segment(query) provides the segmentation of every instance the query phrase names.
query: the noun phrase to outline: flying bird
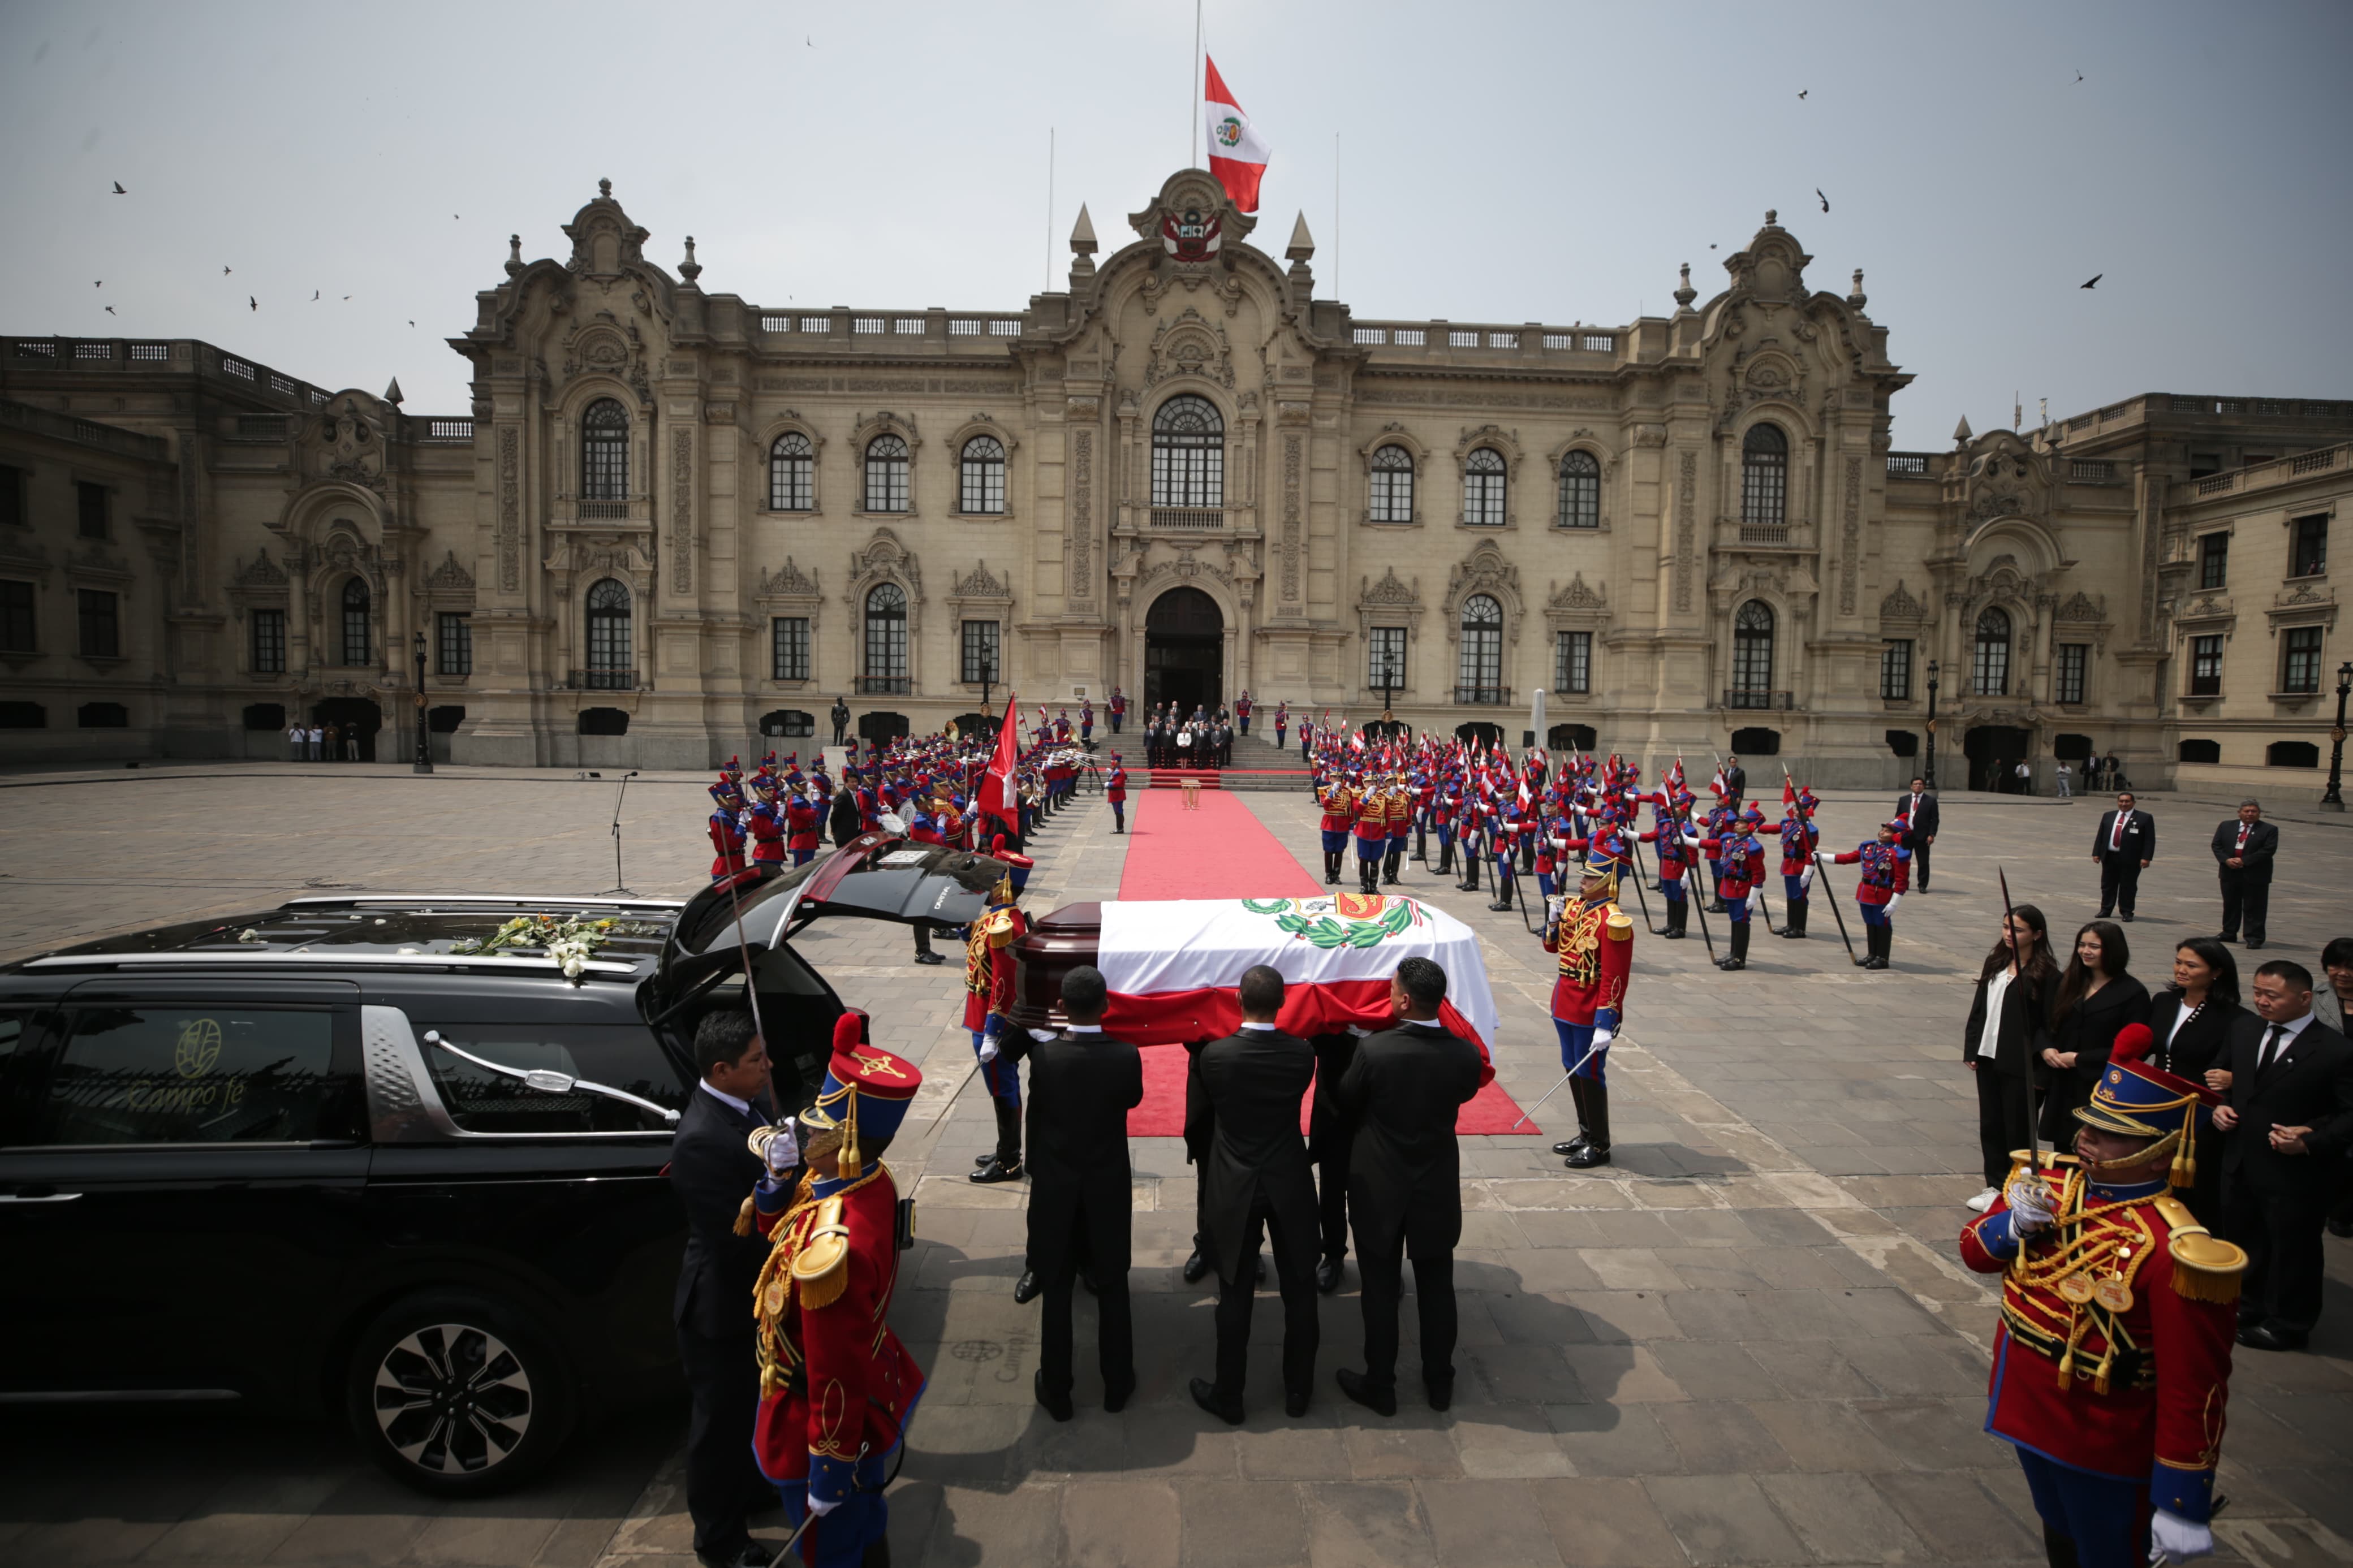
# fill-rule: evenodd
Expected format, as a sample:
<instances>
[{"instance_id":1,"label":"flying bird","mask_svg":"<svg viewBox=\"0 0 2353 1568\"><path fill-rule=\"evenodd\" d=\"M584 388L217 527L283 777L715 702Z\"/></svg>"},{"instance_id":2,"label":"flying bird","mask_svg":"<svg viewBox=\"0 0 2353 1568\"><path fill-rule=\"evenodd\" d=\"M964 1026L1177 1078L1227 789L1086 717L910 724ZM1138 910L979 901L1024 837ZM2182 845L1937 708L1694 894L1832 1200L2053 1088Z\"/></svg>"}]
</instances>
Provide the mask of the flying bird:
<instances>
[{"instance_id":1,"label":"flying bird","mask_svg":"<svg viewBox=\"0 0 2353 1568\"><path fill-rule=\"evenodd\" d=\"M1816 194L1821 204L1821 210L1827 214L1831 209L1827 198L1818 186Z\"/></svg>"},{"instance_id":2,"label":"flying bird","mask_svg":"<svg viewBox=\"0 0 2353 1568\"><path fill-rule=\"evenodd\" d=\"M121 195L129 193L121 186L119 182L112 182L112 194Z\"/></svg>"},{"instance_id":3,"label":"flying bird","mask_svg":"<svg viewBox=\"0 0 2353 1568\"><path fill-rule=\"evenodd\" d=\"M102 280L94 280L93 285L94 288L102 287Z\"/></svg>"},{"instance_id":4,"label":"flying bird","mask_svg":"<svg viewBox=\"0 0 2353 1568\"><path fill-rule=\"evenodd\" d=\"M347 295L342 297L342 300L346 302L350 300L352 297Z\"/></svg>"},{"instance_id":5,"label":"flying bird","mask_svg":"<svg viewBox=\"0 0 2353 1568\"><path fill-rule=\"evenodd\" d=\"M313 301L318 302L321 299L321 294L319 290L314 289Z\"/></svg>"},{"instance_id":6,"label":"flying bird","mask_svg":"<svg viewBox=\"0 0 2353 1568\"><path fill-rule=\"evenodd\" d=\"M413 329L417 324L414 320L409 320L407 325L408 323Z\"/></svg>"},{"instance_id":7,"label":"flying bird","mask_svg":"<svg viewBox=\"0 0 2353 1568\"><path fill-rule=\"evenodd\" d=\"M248 299L249 310L258 313L258 300L249 294Z\"/></svg>"},{"instance_id":8,"label":"flying bird","mask_svg":"<svg viewBox=\"0 0 2353 1568\"><path fill-rule=\"evenodd\" d=\"M1798 96L1800 100L1804 100L1809 96L1810 89L1801 89Z\"/></svg>"},{"instance_id":9,"label":"flying bird","mask_svg":"<svg viewBox=\"0 0 2353 1568\"><path fill-rule=\"evenodd\" d=\"M2094 276L2089 279L2079 287L2084 289L2093 289L2105 275L2105 272Z\"/></svg>"},{"instance_id":10,"label":"flying bird","mask_svg":"<svg viewBox=\"0 0 2353 1568\"><path fill-rule=\"evenodd\" d=\"M227 276L231 274L231 268L225 265L223 268L223 275Z\"/></svg>"},{"instance_id":11,"label":"flying bird","mask_svg":"<svg viewBox=\"0 0 2353 1568\"><path fill-rule=\"evenodd\" d=\"M2084 80L2084 74L2079 71L2075 75L2075 81L2079 83Z\"/></svg>"},{"instance_id":12,"label":"flying bird","mask_svg":"<svg viewBox=\"0 0 2353 1568\"><path fill-rule=\"evenodd\" d=\"M115 308L111 305L104 307L105 312L111 314L117 314Z\"/></svg>"}]
</instances>

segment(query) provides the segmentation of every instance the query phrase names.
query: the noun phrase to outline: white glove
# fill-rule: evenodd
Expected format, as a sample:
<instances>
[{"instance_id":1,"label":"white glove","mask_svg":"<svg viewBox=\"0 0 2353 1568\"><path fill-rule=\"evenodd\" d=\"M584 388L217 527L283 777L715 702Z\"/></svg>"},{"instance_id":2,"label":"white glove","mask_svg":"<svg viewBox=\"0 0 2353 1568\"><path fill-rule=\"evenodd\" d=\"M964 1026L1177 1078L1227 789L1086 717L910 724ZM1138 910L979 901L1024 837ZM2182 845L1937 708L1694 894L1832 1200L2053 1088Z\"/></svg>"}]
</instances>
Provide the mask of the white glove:
<instances>
[{"instance_id":1,"label":"white glove","mask_svg":"<svg viewBox=\"0 0 2353 1568\"><path fill-rule=\"evenodd\" d=\"M1817 864L1823 865L1834 864L1834 851L1818 849L1814 853L1812 858Z\"/></svg>"},{"instance_id":2,"label":"white glove","mask_svg":"<svg viewBox=\"0 0 2353 1568\"><path fill-rule=\"evenodd\" d=\"M2022 1237L2031 1235L2048 1227L2052 1221L2051 1196L2046 1184L2037 1176L2022 1175L2010 1183L2006 1194L2013 1234Z\"/></svg>"},{"instance_id":3,"label":"white glove","mask_svg":"<svg viewBox=\"0 0 2353 1568\"><path fill-rule=\"evenodd\" d=\"M1000 1053L996 1037L989 1035L984 1035L977 1050L977 1059L984 1065L997 1060Z\"/></svg>"},{"instance_id":4,"label":"white glove","mask_svg":"<svg viewBox=\"0 0 2353 1568\"><path fill-rule=\"evenodd\" d=\"M813 1495L809 1495L807 1500L807 1511L814 1516L822 1517L839 1507L841 1500L821 1500Z\"/></svg>"},{"instance_id":5,"label":"white glove","mask_svg":"<svg viewBox=\"0 0 2353 1568\"><path fill-rule=\"evenodd\" d=\"M765 1145L765 1155L766 1166L772 1175L781 1177L798 1166L801 1162L793 1119L788 1119L774 1134Z\"/></svg>"},{"instance_id":6,"label":"white glove","mask_svg":"<svg viewBox=\"0 0 2353 1568\"><path fill-rule=\"evenodd\" d=\"M1902 900L1904 894L1893 894L1884 906L1885 912L1891 917Z\"/></svg>"},{"instance_id":7,"label":"white glove","mask_svg":"<svg viewBox=\"0 0 2353 1568\"><path fill-rule=\"evenodd\" d=\"M1683 841L1687 845L1695 847L1701 847L1704 842L1703 837L1694 832L1686 832L1683 836Z\"/></svg>"},{"instance_id":8,"label":"white glove","mask_svg":"<svg viewBox=\"0 0 2353 1568\"><path fill-rule=\"evenodd\" d=\"M1799 875L1800 889L1810 890L1811 882L1815 875L1815 867L1810 863L1807 869Z\"/></svg>"},{"instance_id":9,"label":"white glove","mask_svg":"<svg viewBox=\"0 0 2353 1568\"><path fill-rule=\"evenodd\" d=\"M2211 1529L2206 1524L2193 1523L2159 1508L2154 1512L2150 1522L2151 1563L2170 1560L2177 1561L2211 1554L2215 1549Z\"/></svg>"},{"instance_id":10,"label":"white glove","mask_svg":"<svg viewBox=\"0 0 2353 1568\"><path fill-rule=\"evenodd\" d=\"M1597 1052L1606 1049L1614 1038L1614 1030L1609 1027L1597 1026L1590 1038L1590 1051Z\"/></svg>"}]
</instances>

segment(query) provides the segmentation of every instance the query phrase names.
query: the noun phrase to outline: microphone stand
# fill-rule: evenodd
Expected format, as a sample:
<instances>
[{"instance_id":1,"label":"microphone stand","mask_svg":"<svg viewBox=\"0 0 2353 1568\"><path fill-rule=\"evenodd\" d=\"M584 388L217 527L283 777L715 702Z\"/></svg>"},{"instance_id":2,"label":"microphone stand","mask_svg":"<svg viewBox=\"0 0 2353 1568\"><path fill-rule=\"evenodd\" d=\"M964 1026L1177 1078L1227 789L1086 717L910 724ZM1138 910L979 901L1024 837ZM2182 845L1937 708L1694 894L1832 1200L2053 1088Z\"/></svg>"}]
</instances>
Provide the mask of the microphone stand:
<instances>
[{"instance_id":1,"label":"microphone stand","mask_svg":"<svg viewBox=\"0 0 2353 1568\"><path fill-rule=\"evenodd\" d=\"M617 894L631 898L639 897L633 890L627 888L622 873L622 843L621 815L628 780L639 775L634 769L623 776L617 800L611 828L616 858L616 886L606 890L604 897Z\"/></svg>"}]
</instances>

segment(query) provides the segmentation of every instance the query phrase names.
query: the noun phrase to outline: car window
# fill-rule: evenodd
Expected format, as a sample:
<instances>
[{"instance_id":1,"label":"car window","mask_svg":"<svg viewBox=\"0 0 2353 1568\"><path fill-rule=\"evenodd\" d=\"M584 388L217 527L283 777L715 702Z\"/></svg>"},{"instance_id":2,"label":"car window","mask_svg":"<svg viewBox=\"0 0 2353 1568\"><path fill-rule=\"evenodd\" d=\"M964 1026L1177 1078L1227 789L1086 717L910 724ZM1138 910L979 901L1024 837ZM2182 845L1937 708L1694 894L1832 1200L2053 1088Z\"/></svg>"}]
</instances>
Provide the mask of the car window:
<instances>
[{"instance_id":1,"label":"car window","mask_svg":"<svg viewBox=\"0 0 2353 1568\"><path fill-rule=\"evenodd\" d=\"M557 1133L665 1131L669 1125L658 1117L607 1097L581 1091L551 1092L536 1089L422 1041L427 1029L438 1030L451 1045L484 1060L527 1071L543 1068L621 1089L675 1110L682 1110L686 1097L675 1073L649 1030L639 1026L565 1024L558 1027L535 1027L531 1025L439 1023L419 1016L413 1021L430 1072L452 1119L467 1132Z\"/></svg>"},{"instance_id":2,"label":"car window","mask_svg":"<svg viewBox=\"0 0 2353 1568\"><path fill-rule=\"evenodd\" d=\"M88 1007L75 1011L39 1107L36 1141L49 1144L241 1143L303 1142L347 1132L338 1106L349 1100L350 1079L334 1071L334 1015L328 1009L220 1005Z\"/></svg>"}]
</instances>

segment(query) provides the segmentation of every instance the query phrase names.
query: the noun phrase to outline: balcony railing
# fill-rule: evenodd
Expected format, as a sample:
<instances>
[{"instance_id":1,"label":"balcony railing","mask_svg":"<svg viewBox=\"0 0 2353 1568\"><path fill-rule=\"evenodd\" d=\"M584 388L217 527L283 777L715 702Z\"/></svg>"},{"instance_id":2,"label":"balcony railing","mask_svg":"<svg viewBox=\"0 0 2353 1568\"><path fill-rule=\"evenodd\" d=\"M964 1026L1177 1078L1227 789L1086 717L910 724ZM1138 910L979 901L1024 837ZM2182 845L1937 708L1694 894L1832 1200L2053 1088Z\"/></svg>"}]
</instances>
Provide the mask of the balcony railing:
<instances>
[{"instance_id":1,"label":"balcony railing","mask_svg":"<svg viewBox=\"0 0 2353 1568\"><path fill-rule=\"evenodd\" d=\"M1744 690L1727 690L1724 695L1723 706L1727 709L1747 710L1791 710L1794 707L1793 694L1788 691Z\"/></svg>"},{"instance_id":2,"label":"balcony railing","mask_svg":"<svg viewBox=\"0 0 2353 1568\"><path fill-rule=\"evenodd\" d=\"M1176 508L1155 507L1150 510L1150 526L1156 529L1199 531L1219 530L1225 527L1225 513L1221 508Z\"/></svg>"},{"instance_id":3,"label":"balcony railing","mask_svg":"<svg viewBox=\"0 0 2353 1568\"><path fill-rule=\"evenodd\" d=\"M1453 700L1457 705L1510 705L1513 700L1511 688L1496 686L1457 686L1453 690Z\"/></svg>"},{"instance_id":4,"label":"balcony railing","mask_svg":"<svg viewBox=\"0 0 2353 1568\"><path fill-rule=\"evenodd\" d=\"M566 682L568 689L593 690L633 690L638 689L638 672L632 668L605 668L570 671Z\"/></svg>"},{"instance_id":5,"label":"balcony railing","mask_svg":"<svg viewBox=\"0 0 2353 1568\"><path fill-rule=\"evenodd\" d=\"M1786 544L1789 542L1790 529L1788 524L1744 523L1740 526L1740 542L1746 544Z\"/></svg>"},{"instance_id":6,"label":"balcony railing","mask_svg":"<svg viewBox=\"0 0 2353 1568\"><path fill-rule=\"evenodd\" d=\"M581 520L624 520L629 516L629 504L625 500L583 500L576 503L576 515Z\"/></svg>"},{"instance_id":7,"label":"balcony railing","mask_svg":"<svg viewBox=\"0 0 2353 1568\"><path fill-rule=\"evenodd\" d=\"M913 691L912 678L904 676L860 676L857 680L857 691L862 695L907 695Z\"/></svg>"}]
</instances>

